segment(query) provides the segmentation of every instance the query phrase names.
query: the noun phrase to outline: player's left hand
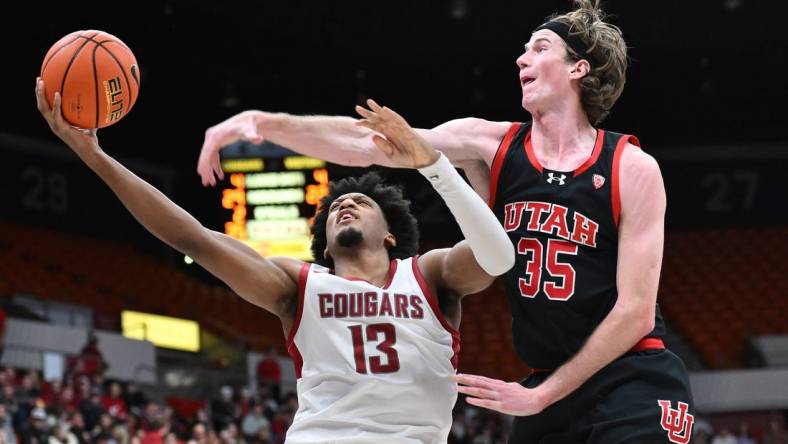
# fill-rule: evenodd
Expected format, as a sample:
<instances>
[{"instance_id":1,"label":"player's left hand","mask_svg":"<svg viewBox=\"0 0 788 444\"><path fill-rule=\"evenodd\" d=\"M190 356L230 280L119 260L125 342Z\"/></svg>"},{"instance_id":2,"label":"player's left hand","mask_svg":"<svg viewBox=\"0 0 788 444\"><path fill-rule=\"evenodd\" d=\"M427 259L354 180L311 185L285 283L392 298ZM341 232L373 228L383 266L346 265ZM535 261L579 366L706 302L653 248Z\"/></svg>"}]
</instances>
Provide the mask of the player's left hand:
<instances>
[{"instance_id":1,"label":"player's left hand","mask_svg":"<svg viewBox=\"0 0 788 444\"><path fill-rule=\"evenodd\" d=\"M425 139L415 132L405 119L388 107L382 107L370 98L367 102L369 109L356 105L356 112L363 117L355 124L378 132L373 137L373 141L376 145L386 156L400 167L411 168L420 168L428 166L434 163L439 159L440 155Z\"/></svg>"},{"instance_id":2,"label":"player's left hand","mask_svg":"<svg viewBox=\"0 0 788 444\"><path fill-rule=\"evenodd\" d=\"M517 416L526 416L538 414L548 406L538 389L528 389L515 382L508 383L503 381L476 375L458 374L453 377L458 384L458 391L468 396L466 400L469 404L497 411L505 414Z\"/></svg>"}]
</instances>

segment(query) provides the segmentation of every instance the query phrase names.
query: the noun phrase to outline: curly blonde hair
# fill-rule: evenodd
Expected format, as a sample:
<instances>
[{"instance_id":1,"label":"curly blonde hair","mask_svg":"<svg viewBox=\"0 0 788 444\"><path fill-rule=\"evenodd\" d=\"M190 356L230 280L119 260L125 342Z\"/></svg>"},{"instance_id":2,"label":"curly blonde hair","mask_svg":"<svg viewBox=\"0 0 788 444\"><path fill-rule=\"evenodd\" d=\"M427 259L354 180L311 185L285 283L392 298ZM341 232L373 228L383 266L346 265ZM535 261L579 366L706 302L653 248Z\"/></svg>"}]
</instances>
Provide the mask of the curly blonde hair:
<instances>
[{"instance_id":1,"label":"curly blonde hair","mask_svg":"<svg viewBox=\"0 0 788 444\"><path fill-rule=\"evenodd\" d=\"M581 103L592 125L600 124L610 113L613 106L622 93L626 80L626 71L628 63L627 48L621 31L618 27L605 22L606 16L599 6L599 0L573 0L575 7L573 11L560 15L556 14L548 18L548 21L559 21L568 24L570 35L580 38L587 48L587 52L592 60L588 60L591 66L589 73L581 79ZM567 60L572 63L583 58L566 44Z\"/></svg>"}]
</instances>

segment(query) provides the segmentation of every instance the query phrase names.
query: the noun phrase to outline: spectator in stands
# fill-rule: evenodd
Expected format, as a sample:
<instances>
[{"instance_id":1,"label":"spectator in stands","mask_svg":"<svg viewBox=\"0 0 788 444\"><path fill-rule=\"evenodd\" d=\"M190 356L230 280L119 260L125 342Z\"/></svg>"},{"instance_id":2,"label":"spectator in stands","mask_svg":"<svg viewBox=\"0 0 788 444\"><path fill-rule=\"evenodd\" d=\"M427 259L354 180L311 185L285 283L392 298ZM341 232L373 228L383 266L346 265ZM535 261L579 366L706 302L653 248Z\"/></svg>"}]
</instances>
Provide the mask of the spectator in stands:
<instances>
[{"instance_id":1,"label":"spectator in stands","mask_svg":"<svg viewBox=\"0 0 788 444\"><path fill-rule=\"evenodd\" d=\"M111 435L112 429L114 428L114 424L112 416L105 412L101 413L98 423L94 426L91 432L91 435L94 439L101 435Z\"/></svg>"},{"instance_id":2,"label":"spectator in stands","mask_svg":"<svg viewBox=\"0 0 788 444\"><path fill-rule=\"evenodd\" d=\"M271 424L271 429L273 441L276 443L283 443L284 441L287 430L292 423L295 411L288 405L282 405L275 414Z\"/></svg>"},{"instance_id":3,"label":"spectator in stands","mask_svg":"<svg viewBox=\"0 0 788 444\"><path fill-rule=\"evenodd\" d=\"M148 403L147 397L140 391L135 383L131 382L126 386L126 391L124 395L124 400L128 411L135 412L138 414L140 414L145 405Z\"/></svg>"},{"instance_id":4,"label":"spectator in stands","mask_svg":"<svg viewBox=\"0 0 788 444\"><path fill-rule=\"evenodd\" d=\"M2 386L2 391L0 394L0 403L6 407L7 413L9 416L13 418L18 409L18 403L15 396L15 390L13 384L9 382Z\"/></svg>"},{"instance_id":5,"label":"spectator in stands","mask_svg":"<svg viewBox=\"0 0 788 444\"><path fill-rule=\"evenodd\" d=\"M232 422L227 425L227 427L220 432L219 436L222 444L240 444L243 442L239 434L238 428L235 423Z\"/></svg>"},{"instance_id":6,"label":"spectator in stands","mask_svg":"<svg viewBox=\"0 0 788 444\"><path fill-rule=\"evenodd\" d=\"M87 376L90 380L96 375L105 371L108 367L98 346L98 338L92 333L90 333L86 344L83 348L80 353L73 361L72 366L69 370L72 377Z\"/></svg>"},{"instance_id":7,"label":"spectator in stands","mask_svg":"<svg viewBox=\"0 0 788 444\"><path fill-rule=\"evenodd\" d=\"M48 406L53 406L58 404L61 394L63 390L63 385L61 379L53 379L53 380L43 384L41 390L40 399Z\"/></svg>"},{"instance_id":8,"label":"spectator in stands","mask_svg":"<svg viewBox=\"0 0 788 444\"><path fill-rule=\"evenodd\" d=\"M737 444L737 439L731 432L728 428L723 426L712 440L711 444Z\"/></svg>"},{"instance_id":9,"label":"spectator in stands","mask_svg":"<svg viewBox=\"0 0 788 444\"><path fill-rule=\"evenodd\" d=\"M58 422L53 429L52 433L49 437L48 444L78 444L79 442L75 434L71 432L69 428L67 423L62 422Z\"/></svg>"},{"instance_id":10,"label":"spectator in stands","mask_svg":"<svg viewBox=\"0 0 788 444\"><path fill-rule=\"evenodd\" d=\"M59 416L63 414L70 414L79 410L79 404L75 396L73 387L69 385L63 387L59 393L52 392L52 401L48 402L44 400L54 414Z\"/></svg>"},{"instance_id":11,"label":"spectator in stands","mask_svg":"<svg viewBox=\"0 0 788 444\"><path fill-rule=\"evenodd\" d=\"M111 382L109 392L102 397L102 404L105 410L113 417L121 419L125 418L128 410L125 402L122 396L122 392L120 384L116 382Z\"/></svg>"},{"instance_id":12,"label":"spectator in stands","mask_svg":"<svg viewBox=\"0 0 788 444\"><path fill-rule=\"evenodd\" d=\"M236 407L233 401L233 389L229 386L223 386L220 390L220 398L214 400L211 404L211 416L213 429L219 431L223 430L227 425L235 420L236 416Z\"/></svg>"},{"instance_id":13,"label":"spectator in stands","mask_svg":"<svg viewBox=\"0 0 788 444\"><path fill-rule=\"evenodd\" d=\"M260 428L258 435L249 441L250 444L273 444L271 433L269 428Z\"/></svg>"},{"instance_id":14,"label":"spectator in stands","mask_svg":"<svg viewBox=\"0 0 788 444\"><path fill-rule=\"evenodd\" d=\"M240 395L239 399L237 403L237 418L240 420L250 412L254 404L254 399L252 395L252 391L247 387L242 387L240 390Z\"/></svg>"},{"instance_id":15,"label":"spectator in stands","mask_svg":"<svg viewBox=\"0 0 788 444\"><path fill-rule=\"evenodd\" d=\"M98 391L93 391L88 398L80 402L79 409L82 414L87 429L92 431L98 424L104 411Z\"/></svg>"},{"instance_id":16,"label":"spectator in stands","mask_svg":"<svg viewBox=\"0 0 788 444\"><path fill-rule=\"evenodd\" d=\"M271 395L275 399L279 400L280 396L281 372L281 368L278 360L278 356L276 348L271 346L264 358L260 361L257 367L257 378L262 397L263 396Z\"/></svg>"},{"instance_id":17,"label":"spectator in stands","mask_svg":"<svg viewBox=\"0 0 788 444\"><path fill-rule=\"evenodd\" d=\"M91 439L89 431L85 426L84 419L82 415L79 411L75 411L68 416L68 421L70 426L70 430L77 438L79 444L86 444L92 441Z\"/></svg>"},{"instance_id":18,"label":"spectator in stands","mask_svg":"<svg viewBox=\"0 0 788 444\"><path fill-rule=\"evenodd\" d=\"M47 423L47 414L43 408L37 407L32 410L30 414L29 420L22 429L20 435L20 440L21 444L47 444L49 441L49 429Z\"/></svg>"},{"instance_id":19,"label":"spectator in stands","mask_svg":"<svg viewBox=\"0 0 788 444\"><path fill-rule=\"evenodd\" d=\"M783 419L775 415L770 420L766 431L763 437L763 444L788 444L788 433L785 428L785 424Z\"/></svg>"},{"instance_id":20,"label":"spectator in stands","mask_svg":"<svg viewBox=\"0 0 788 444\"><path fill-rule=\"evenodd\" d=\"M118 444L129 444L130 440L130 434L128 428L124 424L116 423L113 427L111 432L111 436L114 441Z\"/></svg>"},{"instance_id":21,"label":"spectator in stands","mask_svg":"<svg viewBox=\"0 0 788 444\"><path fill-rule=\"evenodd\" d=\"M15 396L20 407L26 411L32 410L35 406L40 394L40 390L35 385L34 380L30 373L28 373L22 377L20 386L16 391Z\"/></svg>"},{"instance_id":22,"label":"spectator in stands","mask_svg":"<svg viewBox=\"0 0 788 444\"><path fill-rule=\"evenodd\" d=\"M0 443L5 444L16 444L16 436L13 427L11 416L9 415L5 404L0 403Z\"/></svg>"},{"instance_id":23,"label":"spectator in stands","mask_svg":"<svg viewBox=\"0 0 788 444\"><path fill-rule=\"evenodd\" d=\"M201 423L196 423L192 428L191 436L187 444L207 444L207 429L205 424Z\"/></svg>"},{"instance_id":24,"label":"spectator in stands","mask_svg":"<svg viewBox=\"0 0 788 444\"><path fill-rule=\"evenodd\" d=\"M270 429L270 421L265 416L262 404L256 403L251 410L243 419L241 426L242 433L245 438L250 441L254 440L254 438L259 436L260 430L261 428Z\"/></svg>"},{"instance_id":25,"label":"spectator in stands","mask_svg":"<svg viewBox=\"0 0 788 444\"><path fill-rule=\"evenodd\" d=\"M164 438L170 431L170 424L166 420L163 414L160 411L149 423L148 429L145 432L142 439L142 444L163 444Z\"/></svg>"}]
</instances>

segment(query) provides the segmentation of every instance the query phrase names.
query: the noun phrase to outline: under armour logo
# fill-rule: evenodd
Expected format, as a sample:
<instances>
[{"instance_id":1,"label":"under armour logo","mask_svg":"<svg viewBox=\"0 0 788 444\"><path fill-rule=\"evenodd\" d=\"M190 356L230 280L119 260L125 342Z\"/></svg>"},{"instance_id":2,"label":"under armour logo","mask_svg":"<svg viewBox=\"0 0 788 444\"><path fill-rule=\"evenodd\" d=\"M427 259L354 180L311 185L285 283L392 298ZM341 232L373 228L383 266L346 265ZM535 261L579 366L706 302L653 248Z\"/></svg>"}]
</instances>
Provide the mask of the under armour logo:
<instances>
[{"instance_id":1,"label":"under armour logo","mask_svg":"<svg viewBox=\"0 0 788 444\"><path fill-rule=\"evenodd\" d=\"M661 425L664 430L668 432L668 437L670 442L680 444L687 444L692 436L692 427L694 420L694 415L687 413L688 408L688 404L683 402L678 401L678 410L671 408L671 401L667 400L657 400L661 410Z\"/></svg>"},{"instance_id":2,"label":"under armour logo","mask_svg":"<svg viewBox=\"0 0 788 444\"><path fill-rule=\"evenodd\" d=\"M546 179L547 184L548 183L553 183L553 181L558 181L559 185L564 185L565 183L566 175L564 174L559 175L561 176L557 176L552 172L548 172L548 179Z\"/></svg>"}]
</instances>

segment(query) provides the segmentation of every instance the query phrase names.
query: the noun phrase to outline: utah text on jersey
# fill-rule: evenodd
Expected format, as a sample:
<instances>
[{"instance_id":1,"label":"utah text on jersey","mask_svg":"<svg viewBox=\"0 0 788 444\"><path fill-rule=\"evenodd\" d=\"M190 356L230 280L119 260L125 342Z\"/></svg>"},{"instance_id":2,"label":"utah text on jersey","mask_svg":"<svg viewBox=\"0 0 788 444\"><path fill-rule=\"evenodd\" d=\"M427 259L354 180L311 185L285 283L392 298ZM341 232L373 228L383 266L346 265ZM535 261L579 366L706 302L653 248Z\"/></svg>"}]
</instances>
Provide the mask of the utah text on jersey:
<instances>
[{"instance_id":1,"label":"utah text on jersey","mask_svg":"<svg viewBox=\"0 0 788 444\"><path fill-rule=\"evenodd\" d=\"M516 231L523 222L523 213L528 213L526 229L531 232L537 232L555 236L579 244L595 248L599 224L581 213L558 204L535 201L520 201L509 203L504 206L505 212L504 229L508 232ZM570 228L570 218L572 222Z\"/></svg>"}]
</instances>

